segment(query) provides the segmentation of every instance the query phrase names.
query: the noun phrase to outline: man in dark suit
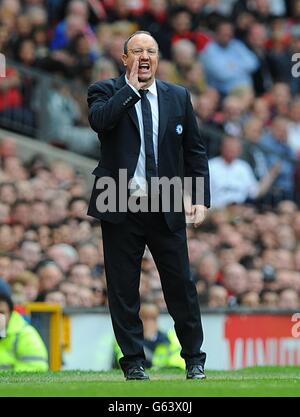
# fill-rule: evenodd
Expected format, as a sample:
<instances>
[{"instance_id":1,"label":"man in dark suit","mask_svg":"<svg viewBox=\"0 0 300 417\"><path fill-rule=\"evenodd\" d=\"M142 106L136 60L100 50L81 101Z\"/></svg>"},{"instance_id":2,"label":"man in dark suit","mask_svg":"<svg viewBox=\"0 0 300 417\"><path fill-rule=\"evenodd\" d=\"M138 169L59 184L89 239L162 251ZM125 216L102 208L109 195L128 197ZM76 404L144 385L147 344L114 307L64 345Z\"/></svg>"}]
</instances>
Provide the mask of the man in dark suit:
<instances>
[{"instance_id":1,"label":"man in dark suit","mask_svg":"<svg viewBox=\"0 0 300 417\"><path fill-rule=\"evenodd\" d=\"M127 73L119 78L94 83L88 89L89 119L92 128L98 133L101 144L101 161L93 172L96 178L89 207L88 214L101 220L109 304L115 335L123 354L120 364L126 379L149 379L144 369L143 328L139 315L140 302L139 289L141 262L146 244L150 249L158 269L168 310L174 320L177 335L182 347L181 356L185 359L188 379L204 379L205 354L201 349L203 334L196 289L190 273L187 247L184 209L177 211L173 203L164 211L164 191L155 181L148 187L149 180L165 177L170 180L180 176L181 158L185 176L192 180L190 213L196 227L202 222L210 203L208 166L205 150L198 130L189 95L185 88L156 80L155 75L158 63L158 45L150 33L139 31L130 36L124 44L123 62ZM158 200L159 210L141 210L137 212L129 206L126 210L120 209L122 192L129 198L135 198L138 206ZM103 179L115 179L116 201L107 211L102 197L108 190L103 185ZM201 198L196 188L198 178L204 178L204 191ZM128 174L128 178L134 185L128 192L127 181L123 181L123 172ZM175 190L171 197L177 197Z\"/></svg>"}]
</instances>

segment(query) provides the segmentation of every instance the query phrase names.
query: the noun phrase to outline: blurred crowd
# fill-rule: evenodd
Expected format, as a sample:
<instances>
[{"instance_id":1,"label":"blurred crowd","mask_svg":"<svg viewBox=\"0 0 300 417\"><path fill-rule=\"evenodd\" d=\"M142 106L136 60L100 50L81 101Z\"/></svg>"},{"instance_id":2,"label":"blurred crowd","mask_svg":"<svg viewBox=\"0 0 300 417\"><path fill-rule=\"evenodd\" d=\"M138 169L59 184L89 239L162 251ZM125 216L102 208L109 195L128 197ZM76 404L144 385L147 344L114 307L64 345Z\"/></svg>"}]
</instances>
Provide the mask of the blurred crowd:
<instances>
[{"instance_id":1,"label":"blurred crowd","mask_svg":"<svg viewBox=\"0 0 300 417\"><path fill-rule=\"evenodd\" d=\"M98 307L107 305L106 284L99 222L86 215L88 193L87 186L82 177L70 164L60 160L48 163L42 155L36 155L25 164L17 155L14 140L8 137L2 139L0 147L1 160L0 177L0 291L11 292L14 302L21 306L32 301L46 301L74 307ZM216 308L244 306L252 308L261 307L299 309L300 275L300 210L294 202L286 200L279 203L276 209L259 208L252 204L230 204L225 208L211 209L208 218L200 228L187 227L191 270L196 284L201 305ZM156 304L161 310L166 308L157 270L150 253L147 249L143 258L140 289L142 301Z\"/></svg>"},{"instance_id":2,"label":"blurred crowd","mask_svg":"<svg viewBox=\"0 0 300 417\"><path fill-rule=\"evenodd\" d=\"M212 210L204 226L198 230L188 229L192 271L202 305L217 307L240 305L299 308L300 282L300 80L295 67L300 49L300 0L105 0L99 1L85 0L0 0L0 50L7 59L6 77L0 79L0 125L4 126L4 120L14 120L13 130L26 131L25 127L38 128L42 118L44 141L98 159L101 153L98 138L88 125L86 98L87 87L94 81L119 76L123 71L121 59L124 41L134 30L149 30L159 44L160 56L157 78L183 85L189 90L201 133L206 145L211 172ZM16 156L15 145L11 139L3 138L1 146L0 200L0 277L11 286L14 299L19 303L34 300L58 301L63 305L83 306L87 307L107 305L102 249L99 245L100 225L85 216L88 193L84 180L71 166L61 161L49 163L38 154L25 164ZM146 251L140 288L144 299L165 307L157 273L151 257ZM42 92L48 73L47 96Z\"/></svg>"},{"instance_id":3,"label":"blurred crowd","mask_svg":"<svg viewBox=\"0 0 300 417\"><path fill-rule=\"evenodd\" d=\"M124 40L134 31L140 29L150 31L159 44L160 56L157 78L183 85L191 91L193 105L212 166L212 188L217 199L212 201L215 207L223 207L232 202L242 203L253 200L269 205L274 205L283 200L293 200L299 203L300 151L300 82L297 53L300 49L300 0L188 0L184 1L166 0L105 0L101 1L81 0L58 1L54 0L0 0L0 49L7 59L7 74L0 82L0 125L13 119L12 129L26 132L26 127L36 128L44 141L98 159L101 152L98 136L89 128L86 98L87 87L94 81L119 76L123 71L122 57ZM39 69L38 76L25 70ZM245 185L237 184L236 178L242 178ZM51 76L46 83L41 74ZM246 163L240 163L240 156ZM226 177L226 185L221 181Z\"/></svg>"},{"instance_id":4,"label":"blurred crowd","mask_svg":"<svg viewBox=\"0 0 300 417\"><path fill-rule=\"evenodd\" d=\"M99 225L86 216L87 206L87 187L81 175L77 173L71 165L59 160L48 164L42 155L36 155L24 165L16 153L16 143L10 137L2 139L0 147L1 162L0 171L0 290L11 292L15 303L23 305L31 301L41 301L56 302L62 305L89 307L106 305L106 287L103 272L103 256L99 242Z\"/></svg>"}]
</instances>

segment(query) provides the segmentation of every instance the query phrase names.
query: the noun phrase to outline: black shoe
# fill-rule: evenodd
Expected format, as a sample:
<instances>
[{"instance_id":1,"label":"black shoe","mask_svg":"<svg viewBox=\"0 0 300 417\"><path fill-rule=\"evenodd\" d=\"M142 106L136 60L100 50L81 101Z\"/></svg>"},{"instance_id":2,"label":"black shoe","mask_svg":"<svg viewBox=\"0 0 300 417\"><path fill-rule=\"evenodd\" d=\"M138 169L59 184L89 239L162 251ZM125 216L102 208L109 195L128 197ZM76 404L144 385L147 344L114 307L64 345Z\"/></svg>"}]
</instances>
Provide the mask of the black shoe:
<instances>
[{"instance_id":1,"label":"black shoe","mask_svg":"<svg viewBox=\"0 0 300 417\"><path fill-rule=\"evenodd\" d=\"M149 380L149 376L147 375L143 366L140 366L136 365L127 369L124 373L126 380Z\"/></svg>"},{"instance_id":2,"label":"black shoe","mask_svg":"<svg viewBox=\"0 0 300 417\"><path fill-rule=\"evenodd\" d=\"M186 380L187 379L197 379L201 380L206 378L203 368L201 365L189 365L187 368Z\"/></svg>"}]
</instances>

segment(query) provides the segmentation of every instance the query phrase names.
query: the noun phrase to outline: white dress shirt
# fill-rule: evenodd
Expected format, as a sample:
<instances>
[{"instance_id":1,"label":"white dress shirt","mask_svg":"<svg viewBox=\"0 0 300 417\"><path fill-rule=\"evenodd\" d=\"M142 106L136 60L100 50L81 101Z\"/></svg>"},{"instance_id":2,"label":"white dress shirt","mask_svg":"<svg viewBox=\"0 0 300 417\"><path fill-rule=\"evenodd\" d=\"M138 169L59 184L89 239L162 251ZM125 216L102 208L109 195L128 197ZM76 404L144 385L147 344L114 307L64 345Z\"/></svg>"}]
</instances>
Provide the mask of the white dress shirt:
<instances>
[{"instance_id":1,"label":"white dress shirt","mask_svg":"<svg viewBox=\"0 0 300 417\"><path fill-rule=\"evenodd\" d=\"M290 122L288 125L288 144L295 154L296 158L300 158L300 123Z\"/></svg>"},{"instance_id":2,"label":"white dress shirt","mask_svg":"<svg viewBox=\"0 0 300 417\"><path fill-rule=\"evenodd\" d=\"M232 203L236 203L241 204L245 202L248 197L256 198L258 191L258 183L249 164L247 162L240 159L236 159L230 163L227 163L221 156L213 158L209 161L211 195L211 208L222 208Z\"/></svg>"},{"instance_id":3,"label":"white dress shirt","mask_svg":"<svg viewBox=\"0 0 300 417\"><path fill-rule=\"evenodd\" d=\"M145 150L144 133L142 112L141 103L140 99L135 105L139 126L141 142L140 152L137 164L131 185L132 192L134 191L134 195L146 195L146 173ZM155 80L147 89L148 89L147 97L150 103L152 115L153 133L153 141L155 160L157 166L158 164L158 137L159 119L158 98L157 89ZM140 96L138 90L133 87L129 82L126 76L125 77L126 83L133 89L136 94ZM135 190L139 190L138 194Z\"/></svg>"}]
</instances>

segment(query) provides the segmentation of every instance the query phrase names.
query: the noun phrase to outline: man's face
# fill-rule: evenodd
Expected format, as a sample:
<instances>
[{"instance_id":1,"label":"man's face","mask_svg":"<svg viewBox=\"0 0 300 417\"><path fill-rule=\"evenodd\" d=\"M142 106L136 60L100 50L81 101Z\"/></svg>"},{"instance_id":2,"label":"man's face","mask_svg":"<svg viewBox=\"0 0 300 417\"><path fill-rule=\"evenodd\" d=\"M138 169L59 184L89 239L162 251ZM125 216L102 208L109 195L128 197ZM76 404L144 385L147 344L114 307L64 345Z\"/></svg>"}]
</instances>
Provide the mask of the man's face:
<instances>
[{"instance_id":1,"label":"man's face","mask_svg":"<svg viewBox=\"0 0 300 417\"><path fill-rule=\"evenodd\" d=\"M0 303L0 314L5 316L5 320L6 326L7 327L10 317L11 314L9 310L9 307L6 302L2 301ZM1 323L2 325L2 320Z\"/></svg>"},{"instance_id":2,"label":"man's face","mask_svg":"<svg viewBox=\"0 0 300 417\"><path fill-rule=\"evenodd\" d=\"M222 156L225 160L226 162L230 163L234 161L234 160L238 158L241 152L241 146L238 140L239 139L229 139L225 141L222 147L221 152Z\"/></svg>"},{"instance_id":3,"label":"man's face","mask_svg":"<svg viewBox=\"0 0 300 417\"><path fill-rule=\"evenodd\" d=\"M0 277L8 278L9 274L10 276L11 266L11 262L10 258L3 256L4 257L0 257Z\"/></svg>"},{"instance_id":4,"label":"man's face","mask_svg":"<svg viewBox=\"0 0 300 417\"><path fill-rule=\"evenodd\" d=\"M146 34L139 34L132 37L128 43L128 49L127 54L123 54L122 58L124 66L126 67L126 74L128 78L134 64L137 59L139 64L138 73L138 78L139 82L147 82L147 86L151 85L154 79L158 64L158 49L157 44L154 39L150 36Z\"/></svg>"},{"instance_id":5,"label":"man's face","mask_svg":"<svg viewBox=\"0 0 300 417\"><path fill-rule=\"evenodd\" d=\"M233 28L231 24L228 23L220 25L216 35L216 40L221 46L226 47L232 39L233 37Z\"/></svg>"},{"instance_id":6,"label":"man's face","mask_svg":"<svg viewBox=\"0 0 300 417\"><path fill-rule=\"evenodd\" d=\"M272 132L275 139L277 139L278 142L282 143L286 143L287 141L288 125L287 121L283 120L275 120L272 125Z\"/></svg>"}]
</instances>

